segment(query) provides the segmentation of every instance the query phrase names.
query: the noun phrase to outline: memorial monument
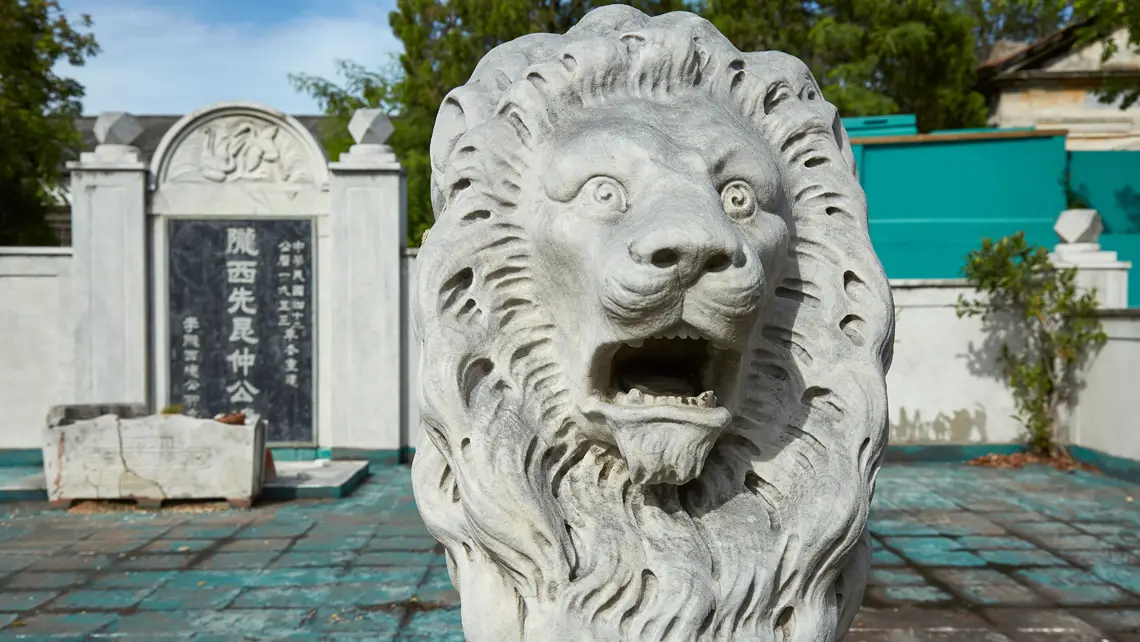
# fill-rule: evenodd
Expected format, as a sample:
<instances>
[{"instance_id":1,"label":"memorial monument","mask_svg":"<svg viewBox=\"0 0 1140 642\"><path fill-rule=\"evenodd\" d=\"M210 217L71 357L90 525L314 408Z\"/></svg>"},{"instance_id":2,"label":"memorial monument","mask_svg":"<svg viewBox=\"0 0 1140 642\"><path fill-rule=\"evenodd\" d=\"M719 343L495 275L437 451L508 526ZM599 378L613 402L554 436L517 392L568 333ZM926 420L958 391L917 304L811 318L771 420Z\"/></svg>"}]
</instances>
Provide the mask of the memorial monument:
<instances>
[{"instance_id":1,"label":"memorial monument","mask_svg":"<svg viewBox=\"0 0 1140 642\"><path fill-rule=\"evenodd\" d=\"M730 640L813 641L841 639L860 605L872 552L865 522L887 435L886 372L891 361L894 323L890 288L868 237L866 204L845 130L803 62L779 52L741 53L707 21L686 12L651 17L617 4L594 10L565 35L535 34L498 46L481 61L468 83L450 93L439 112L431 145L434 226L419 253L414 327L422 343L422 419L427 436L416 452L413 471L417 503L429 529L445 546L450 575L461 596L464 632L471 642Z\"/></svg>"}]
</instances>

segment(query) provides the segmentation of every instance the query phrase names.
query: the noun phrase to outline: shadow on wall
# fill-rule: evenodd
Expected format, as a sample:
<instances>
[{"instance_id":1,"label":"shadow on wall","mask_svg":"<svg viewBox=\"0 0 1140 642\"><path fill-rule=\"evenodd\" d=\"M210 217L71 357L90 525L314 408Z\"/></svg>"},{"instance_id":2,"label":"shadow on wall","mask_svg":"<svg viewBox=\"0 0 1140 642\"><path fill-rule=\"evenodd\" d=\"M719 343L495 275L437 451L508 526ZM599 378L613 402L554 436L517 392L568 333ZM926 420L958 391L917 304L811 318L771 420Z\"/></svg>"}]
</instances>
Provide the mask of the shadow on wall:
<instances>
[{"instance_id":1,"label":"shadow on wall","mask_svg":"<svg viewBox=\"0 0 1140 642\"><path fill-rule=\"evenodd\" d=\"M1123 212L1129 223L1129 228L1127 232L1131 234L1140 233L1140 192L1135 191L1130 185L1124 188L1115 192L1115 197L1118 209Z\"/></svg>"},{"instance_id":2,"label":"shadow on wall","mask_svg":"<svg viewBox=\"0 0 1140 642\"><path fill-rule=\"evenodd\" d=\"M987 442L987 414L983 407L976 405L973 411L962 409L954 411L950 414L940 412L931 420L923 420L922 410L916 410L910 415L905 407L899 409L897 421L890 424L889 442L898 443L958 443Z\"/></svg>"},{"instance_id":3,"label":"shadow on wall","mask_svg":"<svg viewBox=\"0 0 1140 642\"><path fill-rule=\"evenodd\" d=\"M1018 336L1016 321L1007 314L999 317L990 317L981 321L981 331L985 338L980 343L968 341L966 352L956 356L965 360L967 369L972 376L1000 381L1005 381L1001 359L1003 346L1008 343L1013 350L1022 349L1023 342Z\"/></svg>"}]
</instances>

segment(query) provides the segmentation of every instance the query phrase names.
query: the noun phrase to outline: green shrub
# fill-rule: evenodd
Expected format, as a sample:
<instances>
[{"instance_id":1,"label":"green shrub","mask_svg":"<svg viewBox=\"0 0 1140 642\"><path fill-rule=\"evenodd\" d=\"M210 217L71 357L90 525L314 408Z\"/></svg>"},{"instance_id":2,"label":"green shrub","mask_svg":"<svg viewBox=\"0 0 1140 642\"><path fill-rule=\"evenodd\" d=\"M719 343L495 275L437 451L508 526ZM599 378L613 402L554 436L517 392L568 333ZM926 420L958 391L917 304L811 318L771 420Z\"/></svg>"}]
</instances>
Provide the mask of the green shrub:
<instances>
[{"instance_id":1,"label":"green shrub","mask_svg":"<svg viewBox=\"0 0 1140 642\"><path fill-rule=\"evenodd\" d=\"M959 317L979 317L1001 344L999 362L1015 402L1016 418L1027 430L1030 449L1038 455L1067 458L1068 454L1057 435L1062 407L1072 401L1079 384L1079 375L1085 361L1107 338L1096 315L1097 305L1095 291L1077 289L1075 268L1058 268L1053 264L1046 248L1028 245L1022 232L994 241L984 238L981 248L968 253L964 276L978 291L977 298L959 297L956 308Z\"/></svg>"}]
</instances>

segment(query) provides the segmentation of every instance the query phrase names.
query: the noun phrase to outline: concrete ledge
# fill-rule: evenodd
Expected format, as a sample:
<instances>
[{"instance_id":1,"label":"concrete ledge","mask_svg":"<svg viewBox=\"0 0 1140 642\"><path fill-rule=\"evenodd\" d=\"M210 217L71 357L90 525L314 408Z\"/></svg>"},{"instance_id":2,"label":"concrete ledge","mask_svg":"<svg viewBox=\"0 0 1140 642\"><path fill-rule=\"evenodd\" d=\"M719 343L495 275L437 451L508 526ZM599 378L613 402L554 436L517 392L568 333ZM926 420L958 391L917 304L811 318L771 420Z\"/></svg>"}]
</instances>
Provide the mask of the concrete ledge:
<instances>
[{"instance_id":1,"label":"concrete ledge","mask_svg":"<svg viewBox=\"0 0 1140 642\"><path fill-rule=\"evenodd\" d=\"M308 461L283 461L275 463L278 475L277 479L264 485L262 489L261 500L287 501L297 499L338 499L350 496L369 475L369 461L328 461L324 462ZM15 502L47 502L48 498L43 470L40 466L9 466L0 468L0 503Z\"/></svg>"},{"instance_id":2,"label":"concrete ledge","mask_svg":"<svg viewBox=\"0 0 1140 642\"><path fill-rule=\"evenodd\" d=\"M1025 451L1025 445L1018 443L980 443L976 444L888 444L884 461L889 463L910 462L937 462L941 463L964 462L989 454L1011 454Z\"/></svg>"},{"instance_id":3,"label":"concrete ledge","mask_svg":"<svg viewBox=\"0 0 1140 642\"><path fill-rule=\"evenodd\" d=\"M289 461L275 462L277 477L274 481L268 482L263 487L262 498L270 500L317 499L333 499L346 497L352 494L369 475L369 461L322 460L324 461Z\"/></svg>"},{"instance_id":4,"label":"concrete ledge","mask_svg":"<svg viewBox=\"0 0 1140 642\"><path fill-rule=\"evenodd\" d=\"M33 449L0 449L0 468L17 467L42 467L43 463L43 454L40 448Z\"/></svg>"},{"instance_id":5,"label":"concrete ledge","mask_svg":"<svg viewBox=\"0 0 1140 642\"><path fill-rule=\"evenodd\" d=\"M321 459L364 461L378 465L406 463L415 449L407 448L402 450L388 449L380 450L336 448L287 448L270 448L275 462L302 461L311 461ZM34 466L43 466L42 449L0 449L0 468Z\"/></svg>"},{"instance_id":6,"label":"concrete ledge","mask_svg":"<svg viewBox=\"0 0 1140 642\"><path fill-rule=\"evenodd\" d=\"M1111 455L1097 450L1081 446L1070 446L1069 450L1074 459L1093 466L1108 476L1140 484L1140 461Z\"/></svg>"}]
</instances>

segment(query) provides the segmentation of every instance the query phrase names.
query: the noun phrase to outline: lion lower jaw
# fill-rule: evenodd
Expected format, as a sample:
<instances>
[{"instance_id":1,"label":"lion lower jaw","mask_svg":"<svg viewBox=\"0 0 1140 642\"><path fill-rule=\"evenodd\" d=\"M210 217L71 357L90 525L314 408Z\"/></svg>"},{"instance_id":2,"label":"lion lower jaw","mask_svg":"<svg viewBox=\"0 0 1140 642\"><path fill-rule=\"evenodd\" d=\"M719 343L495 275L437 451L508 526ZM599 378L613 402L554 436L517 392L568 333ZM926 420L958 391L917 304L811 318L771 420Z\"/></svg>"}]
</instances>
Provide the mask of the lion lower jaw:
<instances>
[{"instance_id":1,"label":"lion lower jaw","mask_svg":"<svg viewBox=\"0 0 1140 642\"><path fill-rule=\"evenodd\" d=\"M706 411L709 421L700 423L647 418L640 421L623 421L610 423L609 430L628 468L630 480L638 484L684 484L696 478L700 475L708 455L716 441L731 421L731 414L726 408L716 408Z\"/></svg>"}]
</instances>

